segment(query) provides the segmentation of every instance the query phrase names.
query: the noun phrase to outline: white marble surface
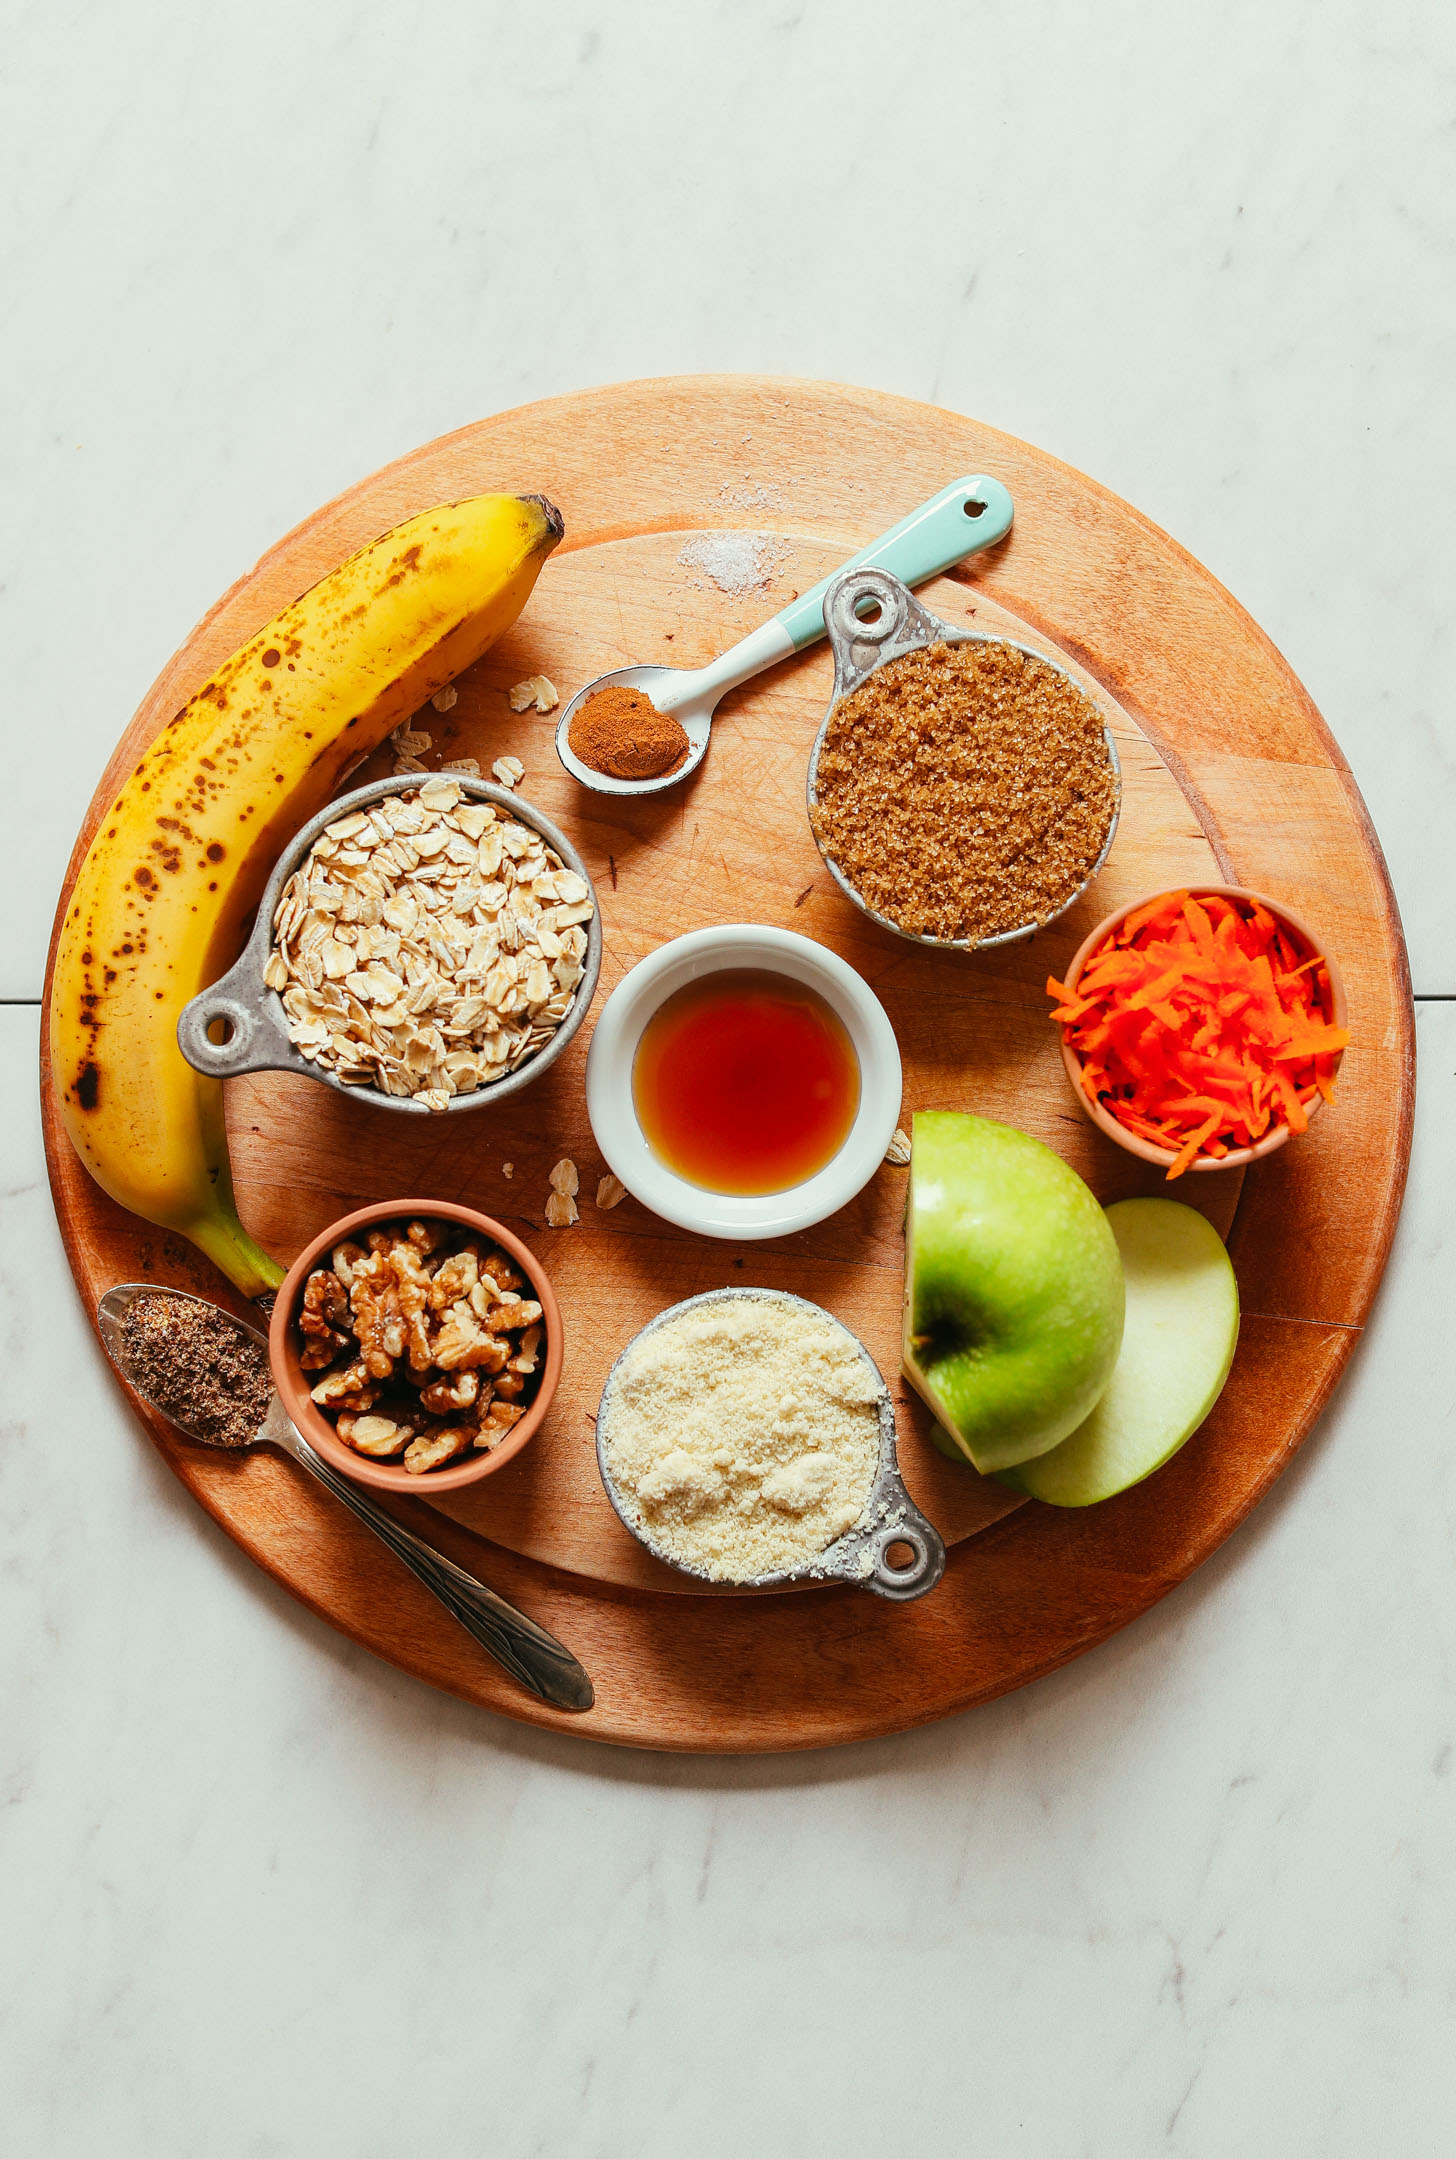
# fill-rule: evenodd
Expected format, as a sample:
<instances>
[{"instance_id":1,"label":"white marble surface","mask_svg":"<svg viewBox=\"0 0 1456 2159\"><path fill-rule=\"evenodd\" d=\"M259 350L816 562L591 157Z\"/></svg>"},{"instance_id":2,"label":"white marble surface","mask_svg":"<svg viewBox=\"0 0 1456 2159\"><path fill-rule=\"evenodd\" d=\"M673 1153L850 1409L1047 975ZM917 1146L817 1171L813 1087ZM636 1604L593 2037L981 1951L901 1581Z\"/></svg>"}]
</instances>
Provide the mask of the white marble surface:
<instances>
[{"instance_id":1,"label":"white marble surface","mask_svg":"<svg viewBox=\"0 0 1456 2159\"><path fill-rule=\"evenodd\" d=\"M1232 1546L1120 1640L1019 1697L934 1731L817 1759L737 1764L614 1755L477 1716L357 1654L260 1577L173 1486L117 1404L71 1296L48 1207L34 1117L34 1013L52 897L79 813L120 724L191 621L283 529L366 470L451 425L580 382L725 366L833 375L940 400L1038 441L1138 503L1225 578L1302 674L1355 768L1390 858L1425 999L1456 993L1445 856L1456 800L1451 653L1456 28L1437 5L1248 0L1218 8L806 4L386 8L380 0L222 9L92 5L9 10L0 144L9 206L0 407L0 635L14 763L3 875L17 913L0 961L0 1190L4 1190L0 1791L0 2120L19 2159L367 2158L413 2151L640 2155L960 2149L1061 2159L1354 2159L1446 2153L1456 2098L1452 1526L1456 1002L1422 1004L1423 1095L1413 1192L1375 1322L1317 1439Z\"/></svg>"}]
</instances>

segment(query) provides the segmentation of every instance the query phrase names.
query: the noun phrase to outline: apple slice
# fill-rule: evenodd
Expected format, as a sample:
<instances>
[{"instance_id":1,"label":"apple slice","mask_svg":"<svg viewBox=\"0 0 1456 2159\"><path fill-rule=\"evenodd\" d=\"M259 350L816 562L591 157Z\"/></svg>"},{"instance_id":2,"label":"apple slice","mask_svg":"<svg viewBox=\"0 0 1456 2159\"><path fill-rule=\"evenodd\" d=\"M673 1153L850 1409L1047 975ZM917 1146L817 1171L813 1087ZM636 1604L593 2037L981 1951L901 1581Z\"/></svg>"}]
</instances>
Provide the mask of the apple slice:
<instances>
[{"instance_id":1,"label":"apple slice","mask_svg":"<svg viewBox=\"0 0 1456 2159\"><path fill-rule=\"evenodd\" d=\"M1122 1269L1109 1221L1084 1181L1046 1145L1013 1127L959 1112L933 1112L915 1115L909 1199L903 1357L905 1373L977 1468L988 1474L1045 1453L1078 1427L1100 1397L1116 1362L1123 1324Z\"/></svg>"},{"instance_id":2,"label":"apple slice","mask_svg":"<svg viewBox=\"0 0 1456 2159\"><path fill-rule=\"evenodd\" d=\"M1138 1483L1164 1464L1206 1419L1223 1388L1234 1357L1239 1328L1239 1299L1235 1273L1218 1234L1202 1215L1180 1202L1151 1197L1118 1201L1105 1211L1121 1254L1126 1288L1126 1319L1120 1355L1105 1393L1079 1428L1051 1451L1006 1471L1001 1481L1045 1502L1062 1507L1088 1506Z\"/></svg>"}]
</instances>

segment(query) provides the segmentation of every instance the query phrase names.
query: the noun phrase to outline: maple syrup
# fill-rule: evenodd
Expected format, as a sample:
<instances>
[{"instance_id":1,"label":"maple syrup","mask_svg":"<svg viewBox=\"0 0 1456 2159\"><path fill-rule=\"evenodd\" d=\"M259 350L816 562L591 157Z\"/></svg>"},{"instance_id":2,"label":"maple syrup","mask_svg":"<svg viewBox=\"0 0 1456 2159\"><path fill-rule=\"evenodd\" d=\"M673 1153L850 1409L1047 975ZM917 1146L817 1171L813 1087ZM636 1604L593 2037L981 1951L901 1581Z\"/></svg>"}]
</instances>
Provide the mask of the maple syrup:
<instances>
[{"instance_id":1,"label":"maple syrup","mask_svg":"<svg viewBox=\"0 0 1456 2159\"><path fill-rule=\"evenodd\" d=\"M639 1123L653 1154L685 1181L714 1192L746 1196L780 1192L808 1180L834 1157L850 1133L860 1101L860 1071L847 1030L827 1002L811 987L767 970L733 969L714 972L683 986L664 1001L642 1031L633 1064L633 1099Z\"/></svg>"}]
</instances>

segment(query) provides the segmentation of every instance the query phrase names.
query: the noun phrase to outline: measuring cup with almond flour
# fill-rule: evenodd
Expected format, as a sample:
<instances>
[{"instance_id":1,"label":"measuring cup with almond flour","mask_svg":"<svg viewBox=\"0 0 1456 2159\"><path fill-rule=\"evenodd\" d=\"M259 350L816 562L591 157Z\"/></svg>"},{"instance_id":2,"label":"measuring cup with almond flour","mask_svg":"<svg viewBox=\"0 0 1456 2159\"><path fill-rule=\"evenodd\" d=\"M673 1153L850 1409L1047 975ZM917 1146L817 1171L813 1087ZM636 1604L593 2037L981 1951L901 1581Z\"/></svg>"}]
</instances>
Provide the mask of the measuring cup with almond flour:
<instances>
[{"instance_id":1,"label":"measuring cup with almond flour","mask_svg":"<svg viewBox=\"0 0 1456 2159\"><path fill-rule=\"evenodd\" d=\"M808 817L820 852L839 889L868 917L897 936L932 947L973 951L1021 942L1071 909L1105 864L1119 820L1122 778L1115 744L1102 709L1065 668L1029 644L944 623L924 609L899 579L876 566L840 572L824 596L825 622L835 661L835 688L810 753L807 774Z\"/></svg>"},{"instance_id":2,"label":"measuring cup with almond flour","mask_svg":"<svg viewBox=\"0 0 1456 2159\"><path fill-rule=\"evenodd\" d=\"M776 1289L732 1287L695 1296L660 1313L622 1351L608 1375L595 1421L598 1465L606 1495L626 1529L660 1562L715 1588L785 1588L800 1584L844 1582L893 1601L908 1601L931 1591L943 1576L946 1555L942 1538L908 1495L898 1466L894 1409L888 1388L868 1351L842 1323L809 1300ZM796 1342L809 1349L786 1384L746 1331L738 1364L751 1405L746 1414L730 1415L731 1386L717 1391L701 1377L712 1365L714 1328L693 1326L732 1305L773 1307L795 1328L776 1346L792 1361ZM784 1433L803 1409L803 1377L819 1352L827 1397L840 1413L833 1421L848 1504L854 1518L817 1549L802 1550L809 1511L835 1473L824 1436L802 1443ZM787 1564L735 1567L734 1550L762 1552L777 1539L798 1546ZM734 1453L768 1432L771 1465L734 1463Z\"/></svg>"}]
</instances>

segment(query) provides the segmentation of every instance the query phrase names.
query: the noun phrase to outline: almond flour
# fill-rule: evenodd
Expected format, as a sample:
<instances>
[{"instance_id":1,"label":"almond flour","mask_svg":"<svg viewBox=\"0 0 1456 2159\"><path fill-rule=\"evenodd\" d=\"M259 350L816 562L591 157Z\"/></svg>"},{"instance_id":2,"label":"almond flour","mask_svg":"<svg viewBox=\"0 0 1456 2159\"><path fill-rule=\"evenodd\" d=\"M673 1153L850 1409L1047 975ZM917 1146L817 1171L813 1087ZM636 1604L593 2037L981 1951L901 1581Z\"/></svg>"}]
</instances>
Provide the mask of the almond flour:
<instances>
[{"instance_id":1,"label":"almond flour","mask_svg":"<svg viewBox=\"0 0 1456 2159\"><path fill-rule=\"evenodd\" d=\"M1099 708L1057 669L1011 645L995 642L933 645L886 663L832 712L818 763L812 823L821 847L870 909L912 936L971 944L1051 919L1074 897L1097 863L1117 809L1118 785Z\"/></svg>"},{"instance_id":2,"label":"almond flour","mask_svg":"<svg viewBox=\"0 0 1456 2159\"><path fill-rule=\"evenodd\" d=\"M852 1337L828 1315L774 1299L743 1295L694 1306L643 1335L620 1365L603 1411L604 1453L613 1482L635 1528L662 1554L712 1579L745 1582L810 1562L864 1519L879 1462L879 1376Z\"/></svg>"}]
</instances>

